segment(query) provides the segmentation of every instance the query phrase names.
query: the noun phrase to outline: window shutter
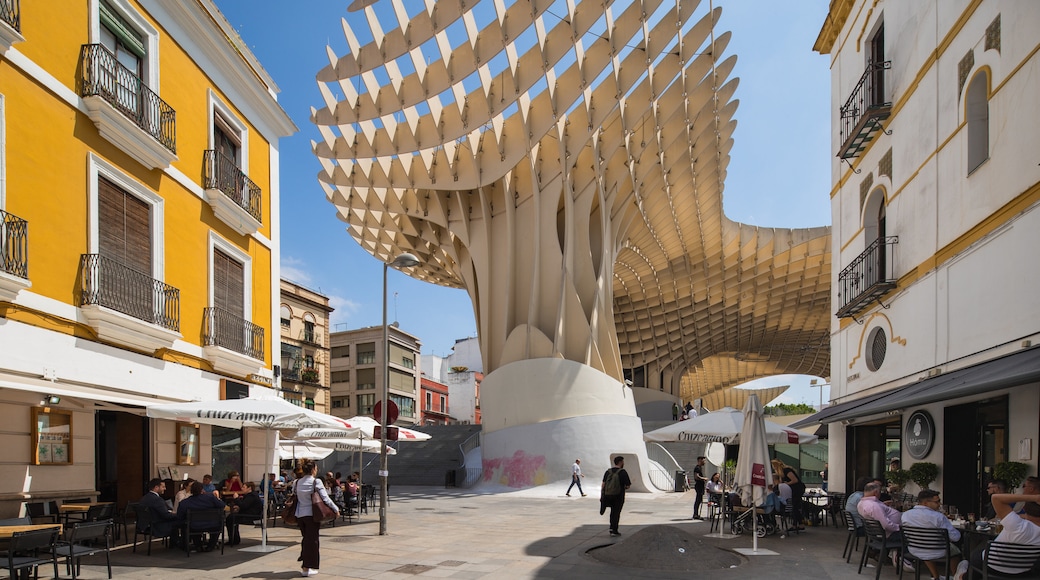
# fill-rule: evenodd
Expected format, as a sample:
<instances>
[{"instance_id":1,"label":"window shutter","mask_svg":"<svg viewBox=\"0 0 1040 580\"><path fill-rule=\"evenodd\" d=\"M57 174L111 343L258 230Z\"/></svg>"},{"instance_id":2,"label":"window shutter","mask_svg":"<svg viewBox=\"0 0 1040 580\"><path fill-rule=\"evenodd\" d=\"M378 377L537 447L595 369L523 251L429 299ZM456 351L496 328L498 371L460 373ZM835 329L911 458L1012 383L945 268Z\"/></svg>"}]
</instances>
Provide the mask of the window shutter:
<instances>
[{"instance_id":1,"label":"window shutter","mask_svg":"<svg viewBox=\"0 0 1040 580\"><path fill-rule=\"evenodd\" d=\"M99 177L98 186L98 195L99 215L98 219L99 235L99 253L104 257L112 259L152 277L150 209L148 204L132 195L125 192L107 179Z\"/></svg>"},{"instance_id":2,"label":"window shutter","mask_svg":"<svg viewBox=\"0 0 1040 580\"><path fill-rule=\"evenodd\" d=\"M146 50L145 45L140 36L114 9L109 6L104 2L100 3L99 17L102 25L107 28L124 44L129 51L135 54L140 58L146 58Z\"/></svg>"},{"instance_id":3,"label":"window shutter","mask_svg":"<svg viewBox=\"0 0 1040 580\"><path fill-rule=\"evenodd\" d=\"M244 304L244 266L219 250L215 250L213 259L214 275L214 306L224 310L240 318L245 319Z\"/></svg>"}]
</instances>

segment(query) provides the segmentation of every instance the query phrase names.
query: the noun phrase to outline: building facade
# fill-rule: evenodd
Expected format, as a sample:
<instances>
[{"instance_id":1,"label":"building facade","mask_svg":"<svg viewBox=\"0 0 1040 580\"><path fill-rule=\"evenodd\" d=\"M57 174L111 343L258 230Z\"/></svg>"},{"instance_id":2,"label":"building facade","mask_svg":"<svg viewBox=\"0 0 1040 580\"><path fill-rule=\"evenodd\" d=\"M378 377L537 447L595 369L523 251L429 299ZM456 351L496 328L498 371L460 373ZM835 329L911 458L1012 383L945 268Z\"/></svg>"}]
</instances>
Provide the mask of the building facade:
<instances>
[{"instance_id":1,"label":"building facade","mask_svg":"<svg viewBox=\"0 0 1040 580\"><path fill-rule=\"evenodd\" d=\"M330 307L328 297L283 278L280 282L280 300L281 358L278 375L278 388L285 399L298 405L328 414L332 406L329 396L330 371L328 362L330 353L329 316L334 309Z\"/></svg>"},{"instance_id":2,"label":"building facade","mask_svg":"<svg viewBox=\"0 0 1040 580\"><path fill-rule=\"evenodd\" d=\"M397 404L399 410L398 425L413 425L420 420L418 402L420 383L419 355L421 348L420 339L391 324L388 328L389 358L384 354L383 337L383 326L377 326L345 331L333 332L330 336L331 402L330 415L347 418L359 415L371 416L376 403L380 400L385 373L389 373L389 399Z\"/></svg>"},{"instance_id":3,"label":"building facade","mask_svg":"<svg viewBox=\"0 0 1040 580\"><path fill-rule=\"evenodd\" d=\"M420 384L419 413L418 425L447 425L453 422L450 414L448 386L430 379L422 375Z\"/></svg>"},{"instance_id":4,"label":"building facade","mask_svg":"<svg viewBox=\"0 0 1040 580\"><path fill-rule=\"evenodd\" d=\"M906 468L921 460L939 465L939 479L930 486L942 490L944 502L978 514L993 466L1004 461L1022 461L1036 474L1040 408L1040 275L1034 250L1040 243L1040 173L1035 152L1040 148L1040 54L1040 4L1027 1L910 1L836 0L832 4L814 49L831 57L833 146L833 244L832 405L812 418L829 424L831 489L849 491L857 476L882 476L893 458Z\"/></svg>"},{"instance_id":5,"label":"building facade","mask_svg":"<svg viewBox=\"0 0 1040 580\"><path fill-rule=\"evenodd\" d=\"M421 360L424 375L442 384L447 385L452 403L452 417L454 422L470 424L481 424L479 397L480 384L484 377L482 370L482 360L478 340L475 336L456 340L452 348L452 353L446 357L435 355L422 355Z\"/></svg>"},{"instance_id":6,"label":"building facade","mask_svg":"<svg viewBox=\"0 0 1040 580\"><path fill-rule=\"evenodd\" d=\"M183 3L152 0L90 0L82 2L23 2L7 0L0 15L0 314L0 444L6 451L0 459L0 516L24 512L23 502L47 502L87 496L124 504L141 496L144 480L172 471L195 476L211 470L214 438L238 439L237 450L221 458L257 478L263 465L247 463L253 434L219 433L207 426L147 419L143 408L156 402L218 399L272 391L278 263L278 140L297 130L275 99L278 89L210 0Z\"/></svg>"}]
</instances>

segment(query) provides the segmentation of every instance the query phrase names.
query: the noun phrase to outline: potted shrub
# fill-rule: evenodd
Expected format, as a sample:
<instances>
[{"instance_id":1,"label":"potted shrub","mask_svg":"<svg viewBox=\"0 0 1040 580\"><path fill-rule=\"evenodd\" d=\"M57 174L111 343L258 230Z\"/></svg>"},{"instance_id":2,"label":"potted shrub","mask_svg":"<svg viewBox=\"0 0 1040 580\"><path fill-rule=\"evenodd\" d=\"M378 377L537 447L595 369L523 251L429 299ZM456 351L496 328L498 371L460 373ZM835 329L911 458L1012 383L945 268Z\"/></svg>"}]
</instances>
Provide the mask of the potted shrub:
<instances>
[{"instance_id":1,"label":"potted shrub","mask_svg":"<svg viewBox=\"0 0 1040 580\"><path fill-rule=\"evenodd\" d=\"M929 489L930 483L936 480L940 471L936 464L929 462L919 462L912 465L908 471L910 480L917 484L921 490Z\"/></svg>"},{"instance_id":2,"label":"potted shrub","mask_svg":"<svg viewBox=\"0 0 1040 580\"><path fill-rule=\"evenodd\" d=\"M319 375L317 370L312 368L306 368L301 373L301 381L309 383L316 383L319 379Z\"/></svg>"},{"instance_id":3,"label":"potted shrub","mask_svg":"<svg viewBox=\"0 0 1040 580\"><path fill-rule=\"evenodd\" d=\"M901 490L903 489L907 482L911 481L911 476L910 471L901 469L897 470L885 472L888 482L895 485Z\"/></svg>"},{"instance_id":4,"label":"potted shrub","mask_svg":"<svg viewBox=\"0 0 1040 580\"><path fill-rule=\"evenodd\" d=\"M1029 466L1025 463L1011 461L1007 462L1002 462L995 465L993 472L995 478L1000 479L1006 482L1008 487L1008 493L1012 493L1025 479L1029 471Z\"/></svg>"}]
</instances>

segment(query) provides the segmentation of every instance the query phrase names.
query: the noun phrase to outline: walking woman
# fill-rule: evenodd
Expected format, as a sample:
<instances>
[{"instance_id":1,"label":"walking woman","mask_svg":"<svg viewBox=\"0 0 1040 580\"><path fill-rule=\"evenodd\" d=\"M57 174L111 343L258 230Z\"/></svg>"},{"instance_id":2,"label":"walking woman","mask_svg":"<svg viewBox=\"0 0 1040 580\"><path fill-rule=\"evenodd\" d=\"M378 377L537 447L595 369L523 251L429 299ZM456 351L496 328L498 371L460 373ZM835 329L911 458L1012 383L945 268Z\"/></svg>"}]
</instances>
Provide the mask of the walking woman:
<instances>
[{"instance_id":1,"label":"walking woman","mask_svg":"<svg viewBox=\"0 0 1040 580\"><path fill-rule=\"evenodd\" d=\"M299 560L302 561L301 576L316 576L319 572L320 559L319 546L319 535L320 523L313 520L312 492L317 491L322 501L338 514L338 508L329 495L321 479L315 477L317 466L312 460L304 460L302 467L303 476L295 482L295 493L297 497L297 504L296 513L300 530L302 534L301 553Z\"/></svg>"}]
</instances>

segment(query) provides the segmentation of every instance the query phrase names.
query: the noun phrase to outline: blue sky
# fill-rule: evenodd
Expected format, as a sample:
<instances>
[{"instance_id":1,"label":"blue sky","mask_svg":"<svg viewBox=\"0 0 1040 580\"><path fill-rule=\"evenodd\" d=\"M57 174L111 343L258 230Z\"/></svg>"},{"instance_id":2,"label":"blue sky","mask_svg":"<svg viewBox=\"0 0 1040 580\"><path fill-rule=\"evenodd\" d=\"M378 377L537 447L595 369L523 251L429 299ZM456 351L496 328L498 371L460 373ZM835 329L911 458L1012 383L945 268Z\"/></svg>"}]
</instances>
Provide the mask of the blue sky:
<instances>
[{"instance_id":1,"label":"blue sky","mask_svg":"<svg viewBox=\"0 0 1040 580\"><path fill-rule=\"evenodd\" d=\"M827 12L828 0L799 0L791 3L772 0L715 0L723 13L716 32L732 31L733 37L725 53L739 56L733 76L739 77L737 127L724 194L724 211L733 220L768 227L810 227L830 224L829 188L832 153L830 143L830 83L828 57L811 51ZM280 142L282 207L282 276L328 295L336 310L331 317L334 331L382 324L382 265L351 239L316 180L321 167L311 152L310 142L321 138L309 119L310 108L323 106L315 76L327 64L326 45L340 55L347 53L340 20L354 21L359 15L345 10L351 0L310 0L294 3L269 0L215 0L216 4L280 87L279 102L301 130ZM423 354L448 355L456 339L476 335L470 298L464 291L439 287L391 271L389 281L389 319L423 340ZM808 388L808 377L785 376L768 379L765 384L790 384L794 387L778 401L819 404L819 388ZM710 3L702 0L696 12L702 15Z\"/></svg>"}]
</instances>

